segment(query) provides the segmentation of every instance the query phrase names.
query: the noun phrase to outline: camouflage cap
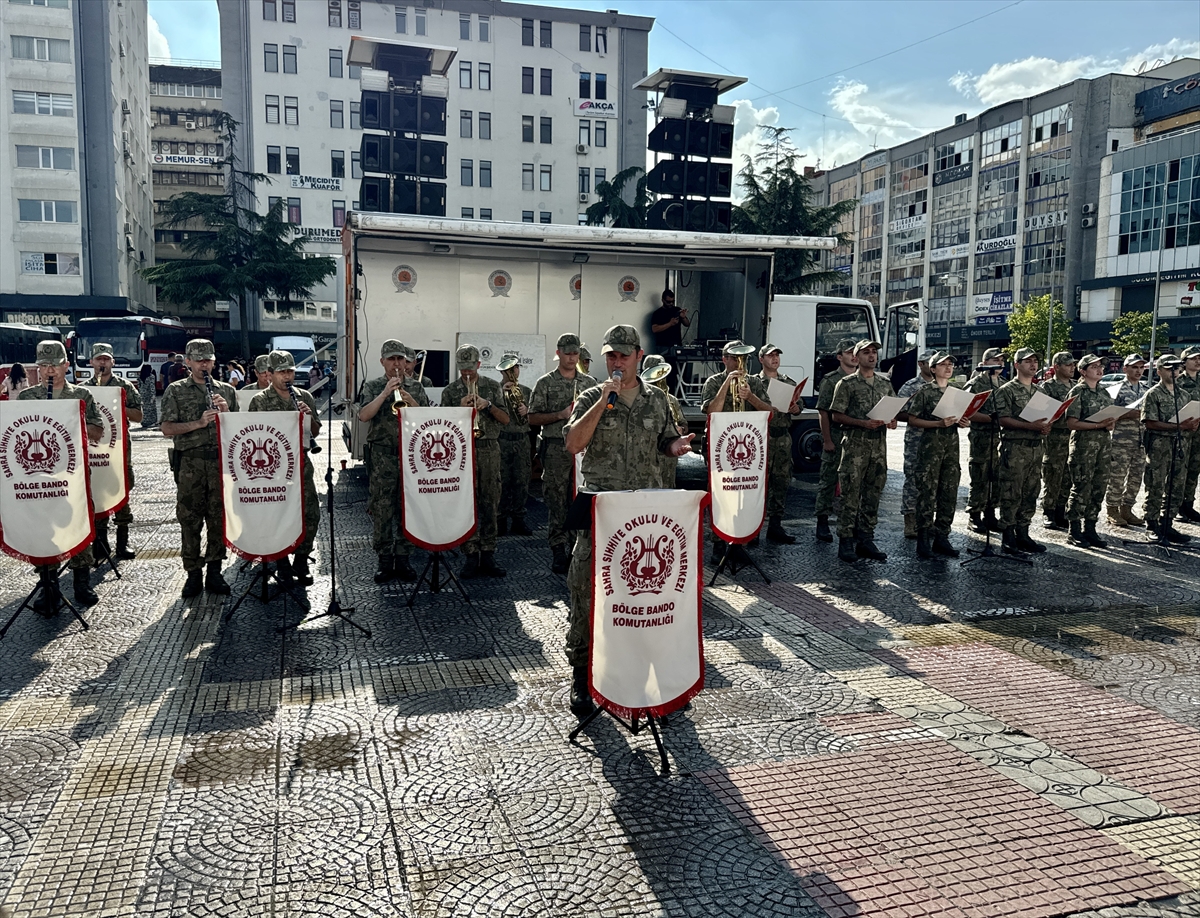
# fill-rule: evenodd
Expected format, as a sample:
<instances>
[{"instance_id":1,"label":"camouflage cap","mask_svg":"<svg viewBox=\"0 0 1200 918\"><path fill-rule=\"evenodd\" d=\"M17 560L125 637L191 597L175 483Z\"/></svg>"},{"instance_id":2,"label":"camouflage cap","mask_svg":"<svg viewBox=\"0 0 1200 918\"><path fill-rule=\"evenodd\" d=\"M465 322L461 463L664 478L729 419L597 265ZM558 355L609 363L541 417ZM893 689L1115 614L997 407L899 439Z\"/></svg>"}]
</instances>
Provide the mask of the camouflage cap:
<instances>
[{"instance_id":1,"label":"camouflage cap","mask_svg":"<svg viewBox=\"0 0 1200 918\"><path fill-rule=\"evenodd\" d=\"M93 343L91 350L91 358L94 359L101 356L113 357L113 349L111 344L105 343Z\"/></svg>"},{"instance_id":2,"label":"camouflage cap","mask_svg":"<svg viewBox=\"0 0 1200 918\"><path fill-rule=\"evenodd\" d=\"M190 360L202 360L215 359L215 349L213 344L210 340L201 338L189 340L185 349L186 358Z\"/></svg>"},{"instance_id":3,"label":"camouflage cap","mask_svg":"<svg viewBox=\"0 0 1200 918\"><path fill-rule=\"evenodd\" d=\"M457 349L456 354L456 364L458 370L476 369L479 364L481 359L479 350L475 346L468 344L464 344Z\"/></svg>"},{"instance_id":4,"label":"camouflage cap","mask_svg":"<svg viewBox=\"0 0 1200 918\"><path fill-rule=\"evenodd\" d=\"M1077 363L1074 357L1070 352L1063 351L1055 354L1052 359L1052 364L1055 366L1064 366Z\"/></svg>"},{"instance_id":5,"label":"camouflage cap","mask_svg":"<svg viewBox=\"0 0 1200 918\"><path fill-rule=\"evenodd\" d=\"M36 364L42 366L57 366L68 362L66 350L62 342L54 340L45 340L38 343L36 350Z\"/></svg>"},{"instance_id":6,"label":"camouflage cap","mask_svg":"<svg viewBox=\"0 0 1200 918\"><path fill-rule=\"evenodd\" d=\"M415 361L417 356L417 351L412 347L405 344L405 354L406 360L410 361Z\"/></svg>"},{"instance_id":7,"label":"camouflage cap","mask_svg":"<svg viewBox=\"0 0 1200 918\"><path fill-rule=\"evenodd\" d=\"M294 357L290 352L283 350L273 350L268 356L269 368L272 372L276 371L291 370L295 370L295 362Z\"/></svg>"},{"instance_id":8,"label":"camouflage cap","mask_svg":"<svg viewBox=\"0 0 1200 918\"><path fill-rule=\"evenodd\" d=\"M856 356L863 350L870 347L878 349L882 346L879 342L869 339L862 339L854 344L853 351Z\"/></svg>"},{"instance_id":9,"label":"camouflage cap","mask_svg":"<svg viewBox=\"0 0 1200 918\"><path fill-rule=\"evenodd\" d=\"M627 325L615 325L607 330L603 339L602 354L614 351L628 356L635 353L641 349L639 334L634 327Z\"/></svg>"},{"instance_id":10,"label":"camouflage cap","mask_svg":"<svg viewBox=\"0 0 1200 918\"><path fill-rule=\"evenodd\" d=\"M1014 356L1014 362L1019 363L1030 358L1035 358L1039 355L1032 348L1024 347L1019 349L1018 349Z\"/></svg>"},{"instance_id":11,"label":"camouflage cap","mask_svg":"<svg viewBox=\"0 0 1200 918\"><path fill-rule=\"evenodd\" d=\"M263 373L270 372L270 360L269 355L265 354L257 357L254 362L254 368L257 373Z\"/></svg>"},{"instance_id":12,"label":"camouflage cap","mask_svg":"<svg viewBox=\"0 0 1200 918\"><path fill-rule=\"evenodd\" d=\"M565 333L560 335L556 344L556 349L561 353L579 353L581 348L581 343L579 337L572 333Z\"/></svg>"},{"instance_id":13,"label":"camouflage cap","mask_svg":"<svg viewBox=\"0 0 1200 918\"><path fill-rule=\"evenodd\" d=\"M1156 367L1161 370L1178 370L1182 365L1182 360L1178 357L1174 355L1166 355L1159 358L1156 362Z\"/></svg>"},{"instance_id":14,"label":"camouflage cap","mask_svg":"<svg viewBox=\"0 0 1200 918\"><path fill-rule=\"evenodd\" d=\"M957 366L957 360L952 354L946 353L937 353L935 352L928 362L932 368L947 362Z\"/></svg>"},{"instance_id":15,"label":"camouflage cap","mask_svg":"<svg viewBox=\"0 0 1200 918\"><path fill-rule=\"evenodd\" d=\"M981 360L986 361L998 358L1002 358L1004 355L1003 349L996 347L985 349Z\"/></svg>"},{"instance_id":16,"label":"camouflage cap","mask_svg":"<svg viewBox=\"0 0 1200 918\"><path fill-rule=\"evenodd\" d=\"M1078 362L1078 368L1082 371L1095 364L1101 362L1101 358L1099 356L1092 354L1085 354Z\"/></svg>"},{"instance_id":17,"label":"camouflage cap","mask_svg":"<svg viewBox=\"0 0 1200 918\"><path fill-rule=\"evenodd\" d=\"M1183 350L1180 357L1184 360L1196 357L1200 357L1200 346L1193 345Z\"/></svg>"},{"instance_id":18,"label":"camouflage cap","mask_svg":"<svg viewBox=\"0 0 1200 918\"><path fill-rule=\"evenodd\" d=\"M760 359L770 354L775 353L783 354L782 349L769 342L761 347L758 352L758 356Z\"/></svg>"},{"instance_id":19,"label":"camouflage cap","mask_svg":"<svg viewBox=\"0 0 1200 918\"><path fill-rule=\"evenodd\" d=\"M400 341L396 339L387 339L382 343L380 354L381 360L394 356L407 357L407 350L404 344Z\"/></svg>"},{"instance_id":20,"label":"camouflage cap","mask_svg":"<svg viewBox=\"0 0 1200 918\"><path fill-rule=\"evenodd\" d=\"M1139 354L1130 354L1125 357L1122 365L1127 367L1139 363L1146 364L1146 358Z\"/></svg>"},{"instance_id":21,"label":"camouflage cap","mask_svg":"<svg viewBox=\"0 0 1200 918\"><path fill-rule=\"evenodd\" d=\"M931 348L929 348L922 351L918 354L918 363L928 363L932 365L931 362L934 358L938 356L938 350Z\"/></svg>"},{"instance_id":22,"label":"camouflage cap","mask_svg":"<svg viewBox=\"0 0 1200 918\"><path fill-rule=\"evenodd\" d=\"M839 340L835 353L839 355L848 351L853 351L856 341L852 339L847 338Z\"/></svg>"},{"instance_id":23,"label":"camouflage cap","mask_svg":"<svg viewBox=\"0 0 1200 918\"><path fill-rule=\"evenodd\" d=\"M581 344L579 350L580 359L587 362L590 362L592 358L591 354L586 345Z\"/></svg>"}]
</instances>

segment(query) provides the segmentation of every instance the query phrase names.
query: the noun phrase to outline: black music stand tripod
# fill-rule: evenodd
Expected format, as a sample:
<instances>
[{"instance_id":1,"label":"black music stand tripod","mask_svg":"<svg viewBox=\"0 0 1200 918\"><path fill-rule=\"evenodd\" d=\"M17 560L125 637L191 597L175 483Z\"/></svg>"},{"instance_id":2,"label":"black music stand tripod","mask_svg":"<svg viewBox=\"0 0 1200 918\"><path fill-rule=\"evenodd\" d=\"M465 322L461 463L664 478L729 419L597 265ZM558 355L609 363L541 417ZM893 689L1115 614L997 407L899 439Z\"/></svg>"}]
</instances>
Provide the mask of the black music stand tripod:
<instances>
[{"instance_id":1,"label":"black music stand tripod","mask_svg":"<svg viewBox=\"0 0 1200 918\"><path fill-rule=\"evenodd\" d=\"M98 539L93 542L93 546L99 546L99 554L103 556L95 559L94 564L94 569L99 570L106 562L118 579L123 579L117 562L106 539L102 541Z\"/></svg>"},{"instance_id":2,"label":"black music stand tripod","mask_svg":"<svg viewBox=\"0 0 1200 918\"><path fill-rule=\"evenodd\" d=\"M39 597L44 597L48 604L53 602L52 614L56 614L63 604L69 609L75 619L80 623L84 630L89 630L89 626L78 610L57 587L56 580L66 566L48 565L38 566L39 579L37 583L0 630L0 641L26 608L32 608Z\"/></svg>"},{"instance_id":3,"label":"black music stand tripod","mask_svg":"<svg viewBox=\"0 0 1200 918\"><path fill-rule=\"evenodd\" d=\"M772 582L754 560L744 544L738 543L726 543L727 547L708 585L713 586L718 577L728 568L728 576L732 579L741 571L748 567L753 568L768 586Z\"/></svg>"},{"instance_id":4,"label":"black music stand tripod","mask_svg":"<svg viewBox=\"0 0 1200 918\"><path fill-rule=\"evenodd\" d=\"M407 601L407 606L411 609L423 583L428 583L430 594L439 594L443 588L452 583L465 601L470 604L470 599L449 563L443 565L442 556L449 552L443 551L431 551L428 559L419 576L413 586ZM442 570L444 566L444 577Z\"/></svg>"},{"instance_id":5,"label":"black music stand tripod","mask_svg":"<svg viewBox=\"0 0 1200 918\"><path fill-rule=\"evenodd\" d=\"M598 704L593 711L582 720L568 735L568 742L577 746L577 736L602 713L607 713L633 736L638 736L644 725L639 721L644 718L650 729L660 756L660 775L666 778L670 773L670 763L654 716L645 709L636 712L628 722L609 709ZM665 717L660 717L664 727L666 723Z\"/></svg>"},{"instance_id":6,"label":"black music stand tripod","mask_svg":"<svg viewBox=\"0 0 1200 918\"><path fill-rule=\"evenodd\" d=\"M228 622L246 599L258 588L258 593L253 597L264 606L269 605L274 600L284 595L286 611L286 597L290 596L302 609L307 600L293 592L290 585L279 578L278 573L270 568L267 562L259 558L246 558L243 567L257 563L254 574L249 583L223 616L223 622ZM274 597L270 593L270 583L273 578L277 588Z\"/></svg>"},{"instance_id":7,"label":"black music stand tripod","mask_svg":"<svg viewBox=\"0 0 1200 918\"><path fill-rule=\"evenodd\" d=\"M999 460L997 444L999 420L993 407L992 419L989 425L989 462L985 507L990 509L998 475ZM959 567L965 567L981 559L992 559L1032 565L1033 561L1024 554L1016 555L996 552L991 545L992 527L987 524L984 547L980 549L967 548L967 553L973 556L961 562Z\"/></svg>"}]
</instances>

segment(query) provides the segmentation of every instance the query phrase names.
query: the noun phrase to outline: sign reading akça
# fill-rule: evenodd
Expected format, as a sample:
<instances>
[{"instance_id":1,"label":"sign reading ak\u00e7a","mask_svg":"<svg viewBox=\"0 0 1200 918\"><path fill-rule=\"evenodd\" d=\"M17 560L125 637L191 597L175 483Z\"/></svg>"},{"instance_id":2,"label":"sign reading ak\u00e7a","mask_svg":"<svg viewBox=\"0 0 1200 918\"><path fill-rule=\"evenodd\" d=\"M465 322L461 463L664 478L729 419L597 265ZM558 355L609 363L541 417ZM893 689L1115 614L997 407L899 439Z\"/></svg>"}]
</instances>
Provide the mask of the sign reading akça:
<instances>
[{"instance_id":1,"label":"sign reading ak\u00e7a","mask_svg":"<svg viewBox=\"0 0 1200 918\"><path fill-rule=\"evenodd\" d=\"M583 99L577 101L575 113L579 116L598 118L613 119L617 118L617 111L614 103L606 100L599 100Z\"/></svg>"}]
</instances>

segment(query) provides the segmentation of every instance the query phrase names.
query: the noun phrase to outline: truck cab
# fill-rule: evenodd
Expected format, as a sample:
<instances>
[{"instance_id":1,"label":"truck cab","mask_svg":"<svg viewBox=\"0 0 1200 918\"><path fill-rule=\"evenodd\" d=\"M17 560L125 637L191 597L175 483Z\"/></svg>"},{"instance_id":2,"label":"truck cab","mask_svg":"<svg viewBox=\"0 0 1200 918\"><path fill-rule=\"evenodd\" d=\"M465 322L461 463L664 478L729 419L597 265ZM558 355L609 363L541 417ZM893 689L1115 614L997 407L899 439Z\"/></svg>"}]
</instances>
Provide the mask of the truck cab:
<instances>
[{"instance_id":1,"label":"truck cab","mask_svg":"<svg viewBox=\"0 0 1200 918\"><path fill-rule=\"evenodd\" d=\"M887 306L883 335L880 340L883 346L880 356L880 370L889 375L894 389L899 390L900 386L917 375L917 355L926 347L926 310L922 300L916 299Z\"/></svg>"}]
</instances>

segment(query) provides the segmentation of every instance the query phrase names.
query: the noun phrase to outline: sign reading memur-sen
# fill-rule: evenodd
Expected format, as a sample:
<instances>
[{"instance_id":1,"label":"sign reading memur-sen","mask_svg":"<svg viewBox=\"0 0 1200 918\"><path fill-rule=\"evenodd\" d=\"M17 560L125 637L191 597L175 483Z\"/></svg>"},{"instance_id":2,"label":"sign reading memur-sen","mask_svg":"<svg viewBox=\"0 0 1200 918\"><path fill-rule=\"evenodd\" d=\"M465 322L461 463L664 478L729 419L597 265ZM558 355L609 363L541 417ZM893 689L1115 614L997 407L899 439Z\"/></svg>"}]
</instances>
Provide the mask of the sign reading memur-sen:
<instances>
[{"instance_id":1,"label":"sign reading memur-sen","mask_svg":"<svg viewBox=\"0 0 1200 918\"><path fill-rule=\"evenodd\" d=\"M196 165L213 166L223 163L222 159L214 156L200 155L166 154L155 154L151 157L153 165L185 165L192 166Z\"/></svg>"}]
</instances>

